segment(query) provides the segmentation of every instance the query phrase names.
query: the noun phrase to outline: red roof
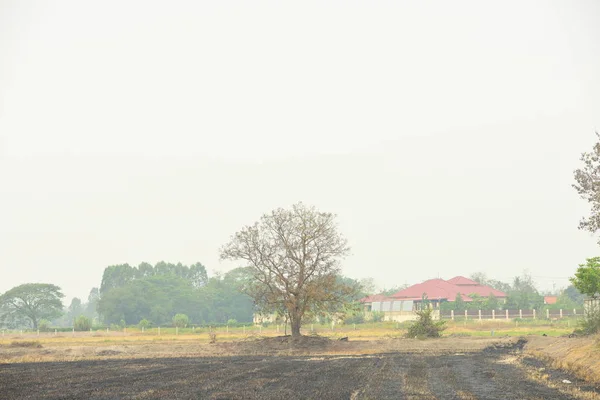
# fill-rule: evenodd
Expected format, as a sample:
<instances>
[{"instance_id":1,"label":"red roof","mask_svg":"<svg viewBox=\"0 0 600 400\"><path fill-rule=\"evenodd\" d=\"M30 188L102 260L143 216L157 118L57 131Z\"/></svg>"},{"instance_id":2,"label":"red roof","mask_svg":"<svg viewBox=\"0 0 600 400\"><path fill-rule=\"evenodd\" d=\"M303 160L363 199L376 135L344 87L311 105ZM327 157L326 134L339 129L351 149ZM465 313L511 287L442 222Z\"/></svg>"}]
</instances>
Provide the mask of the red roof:
<instances>
[{"instance_id":1,"label":"red roof","mask_svg":"<svg viewBox=\"0 0 600 400\"><path fill-rule=\"evenodd\" d=\"M489 297L491 294L497 297L503 298L508 296L505 293L485 285L481 285L475 281L465 277L461 276L457 276L447 281L450 283L461 287L461 294L463 291L468 294L476 294L482 297Z\"/></svg>"},{"instance_id":2,"label":"red roof","mask_svg":"<svg viewBox=\"0 0 600 400\"><path fill-rule=\"evenodd\" d=\"M444 299L450 301L454 301L459 293L460 293L463 300L469 302L473 300L466 294L465 289L441 279L431 279L422 283L411 286L392 295L392 297L397 299L416 298L421 299L424 292L429 300Z\"/></svg>"},{"instance_id":3,"label":"red roof","mask_svg":"<svg viewBox=\"0 0 600 400\"><path fill-rule=\"evenodd\" d=\"M378 294L376 295L371 295L366 297L359 300L359 302L364 303L379 302L389 300L395 300L387 296L382 294Z\"/></svg>"},{"instance_id":4,"label":"red roof","mask_svg":"<svg viewBox=\"0 0 600 400\"><path fill-rule=\"evenodd\" d=\"M478 282L462 276L457 276L453 278L448 280L447 281L447 282L453 284L461 286L471 285L478 286L479 284Z\"/></svg>"},{"instance_id":5,"label":"red roof","mask_svg":"<svg viewBox=\"0 0 600 400\"><path fill-rule=\"evenodd\" d=\"M544 304L556 304L557 302L558 297L556 296L545 296L544 299Z\"/></svg>"}]
</instances>

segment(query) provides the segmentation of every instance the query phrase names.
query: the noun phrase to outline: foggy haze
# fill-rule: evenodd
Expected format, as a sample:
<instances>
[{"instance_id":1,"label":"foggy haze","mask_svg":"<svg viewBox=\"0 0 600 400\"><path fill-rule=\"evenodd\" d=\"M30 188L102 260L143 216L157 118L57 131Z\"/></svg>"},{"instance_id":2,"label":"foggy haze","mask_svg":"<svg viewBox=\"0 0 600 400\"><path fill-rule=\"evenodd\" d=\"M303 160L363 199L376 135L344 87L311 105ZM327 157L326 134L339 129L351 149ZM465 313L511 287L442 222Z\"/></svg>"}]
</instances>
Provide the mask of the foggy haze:
<instances>
[{"instance_id":1,"label":"foggy haze","mask_svg":"<svg viewBox=\"0 0 600 400\"><path fill-rule=\"evenodd\" d=\"M594 1L566 2L451 2L422 3L274 2L48 2L0 1L0 293L25 282L51 282L63 288L67 297L85 298L92 287L99 286L104 268L111 264L166 261L204 264L210 273L239 266L218 261L219 249L233 233L271 210L301 201L339 216L340 230L349 240L353 253L344 263L344 274L354 278L373 277L380 288L483 271L493 278L508 281L527 268L542 290L565 286L579 263L599 254L595 238L576 228L589 209L571 186L581 151L590 151L600 128L600 5Z\"/></svg>"}]
</instances>

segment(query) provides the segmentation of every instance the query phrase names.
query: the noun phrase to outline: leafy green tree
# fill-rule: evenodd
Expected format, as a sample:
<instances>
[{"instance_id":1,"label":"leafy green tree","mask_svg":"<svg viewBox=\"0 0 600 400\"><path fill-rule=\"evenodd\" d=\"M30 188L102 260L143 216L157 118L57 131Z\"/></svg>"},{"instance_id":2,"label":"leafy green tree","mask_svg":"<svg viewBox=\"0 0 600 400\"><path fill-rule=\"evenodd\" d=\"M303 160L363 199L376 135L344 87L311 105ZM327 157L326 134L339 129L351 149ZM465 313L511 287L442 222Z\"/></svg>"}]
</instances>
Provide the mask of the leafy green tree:
<instances>
[{"instance_id":1,"label":"leafy green tree","mask_svg":"<svg viewBox=\"0 0 600 400\"><path fill-rule=\"evenodd\" d=\"M490 294L485 301L484 305L484 309L487 310L495 310L499 309L499 302L497 298L491 293Z\"/></svg>"},{"instance_id":2,"label":"leafy green tree","mask_svg":"<svg viewBox=\"0 0 600 400\"><path fill-rule=\"evenodd\" d=\"M287 316L290 322L292 337L299 337L302 322L307 315L319 313L326 309L329 313L335 307L343 308L340 294L346 296L344 288L339 287L340 260L350 252L346 240L338 231L335 215L318 211L299 202L290 209L277 209L261 217L260 221L237 232L221 250L221 259L234 260L242 260L252 268L253 280L247 292L262 311L277 311Z\"/></svg>"},{"instance_id":3,"label":"leafy green tree","mask_svg":"<svg viewBox=\"0 0 600 400\"><path fill-rule=\"evenodd\" d=\"M70 305L69 305L67 314L69 318L70 322L74 321L78 316L83 314L84 312L84 307L80 299L76 297L75 296L72 300Z\"/></svg>"},{"instance_id":4,"label":"leafy green tree","mask_svg":"<svg viewBox=\"0 0 600 400\"><path fill-rule=\"evenodd\" d=\"M38 329L43 332L47 332L50 331L50 325L51 327L50 321L49 321L45 319L40 319L42 320L38 321Z\"/></svg>"},{"instance_id":5,"label":"leafy green tree","mask_svg":"<svg viewBox=\"0 0 600 400\"><path fill-rule=\"evenodd\" d=\"M466 310L466 306L465 302L462 297L460 293L457 293L453 306L454 311L457 312L463 312Z\"/></svg>"},{"instance_id":6,"label":"leafy green tree","mask_svg":"<svg viewBox=\"0 0 600 400\"><path fill-rule=\"evenodd\" d=\"M184 328L188 326L189 322L189 319L187 315L183 314L176 314L172 319L173 325L180 328Z\"/></svg>"},{"instance_id":7,"label":"leafy green tree","mask_svg":"<svg viewBox=\"0 0 600 400\"><path fill-rule=\"evenodd\" d=\"M88 296L88 300L85 306L85 315L92 319L92 320L97 317L97 305L100 297L100 293L98 288L95 287L90 290L90 292Z\"/></svg>"},{"instance_id":8,"label":"leafy green tree","mask_svg":"<svg viewBox=\"0 0 600 400\"><path fill-rule=\"evenodd\" d=\"M580 292L574 285L569 285L568 287L564 289L563 294L570 300L574 303L579 306L582 306L584 302L585 296L585 295Z\"/></svg>"},{"instance_id":9,"label":"leafy green tree","mask_svg":"<svg viewBox=\"0 0 600 400\"><path fill-rule=\"evenodd\" d=\"M506 309L540 309L543 305L544 302L543 297L536 288L532 278L528 273L524 272L521 277L515 277L511 289L508 293L508 297L504 307Z\"/></svg>"},{"instance_id":10,"label":"leafy green tree","mask_svg":"<svg viewBox=\"0 0 600 400\"><path fill-rule=\"evenodd\" d=\"M84 315L81 315L75 318L73 326L76 331L86 331L90 330L92 326L92 322L89 318Z\"/></svg>"},{"instance_id":11,"label":"leafy green tree","mask_svg":"<svg viewBox=\"0 0 600 400\"><path fill-rule=\"evenodd\" d=\"M592 298L598 298L600 291L600 257L587 258L586 264L580 264L576 272L574 277L570 278L570 280L573 285L579 292Z\"/></svg>"},{"instance_id":12,"label":"leafy green tree","mask_svg":"<svg viewBox=\"0 0 600 400\"><path fill-rule=\"evenodd\" d=\"M138 324L138 326L141 330L143 328L145 329L149 328L151 325L150 321L144 318L145 319L140 320Z\"/></svg>"},{"instance_id":13,"label":"leafy green tree","mask_svg":"<svg viewBox=\"0 0 600 400\"><path fill-rule=\"evenodd\" d=\"M27 283L13 288L9 290L0 297L0 308L3 314L2 320L28 320L33 328L37 330L39 321L43 319L51 319L60 315L62 311L63 305L61 300L64 296L59 287L51 284L31 283Z\"/></svg>"}]
</instances>

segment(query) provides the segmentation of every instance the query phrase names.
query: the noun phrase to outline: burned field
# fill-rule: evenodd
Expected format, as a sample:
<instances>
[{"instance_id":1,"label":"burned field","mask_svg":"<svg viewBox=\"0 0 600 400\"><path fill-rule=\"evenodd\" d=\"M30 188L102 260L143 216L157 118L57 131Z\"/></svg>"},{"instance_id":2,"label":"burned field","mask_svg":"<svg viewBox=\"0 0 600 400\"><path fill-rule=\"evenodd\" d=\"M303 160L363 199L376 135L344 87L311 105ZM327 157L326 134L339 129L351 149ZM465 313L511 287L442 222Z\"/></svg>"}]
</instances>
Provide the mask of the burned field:
<instances>
[{"instance_id":1,"label":"burned field","mask_svg":"<svg viewBox=\"0 0 600 400\"><path fill-rule=\"evenodd\" d=\"M572 391L577 382L552 384L531 378L526 369L506 360L518 353L519 344L511 343L470 352L435 351L403 352L363 355L326 355L290 356L257 355L249 356L158 358L111 359L65 362L19 363L0 365L0 391L2 399L64 399L75 398L98 399L357 399L567 399L585 396L595 397L594 388L586 387L574 397Z\"/></svg>"}]
</instances>

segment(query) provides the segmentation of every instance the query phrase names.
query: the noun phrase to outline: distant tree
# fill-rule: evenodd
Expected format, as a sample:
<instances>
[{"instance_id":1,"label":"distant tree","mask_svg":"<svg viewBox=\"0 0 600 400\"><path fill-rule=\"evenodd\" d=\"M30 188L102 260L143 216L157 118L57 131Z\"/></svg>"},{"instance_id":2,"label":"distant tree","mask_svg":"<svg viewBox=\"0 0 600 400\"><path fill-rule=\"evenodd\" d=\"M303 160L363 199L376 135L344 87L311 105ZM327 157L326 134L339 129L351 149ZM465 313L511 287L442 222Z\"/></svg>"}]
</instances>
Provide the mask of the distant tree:
<instances>
[{"instance_id":1,"label":"distant tree","mask_svg":"<svg viewBox=\"0 0 600 400\"><path fill-rule=\"evenodd\" d=\"M97 305L100 298L100 293L98 288L94 287L90 291L86 305L85 310L85 315L92 319L94 319L97 315Z\"/></svg>"},{"instance_id":2,"label":"distant tree","mask_svg":"<svg viewBox=\"0 0 600 400\"><path fill-rule=\"evenodd\" d=\"M145 329L149 328L151 325L150 321L144 318L145 319L140 320L138 324L138 326L141 330L143 328Z\"/></svg>"},{"instance_id":3,"label":"distant tree","mask_svg":"<svg viewBox=\"0 0 600 400\"><path fill-rule=\"evenodd\" d=\"M579 306L583 305L585 295L580 292L574 285L569 285L568 287L564 289L563 294L569 298L572 302Z\"/></svg>"},{"instance_id":4,"label":"distant tree","mask_svg":"<svg viewBox=\"0 0 600 400\"><path fill-rule=\"evenodd\" d=\"M579 226L580 229L595 233L600 229L600 141L594 144L592 152L583 152L580 159L583 164L583 167L574 171L574 177L576 182L573 186L576 190L582 199L586 200L590 204L591 210L590 216L581 220ZM596 136L600 139L600 135L596 131Z\"/></svg>"},{"instance_id":5,"label":"distant tree","mask_svg":"<svg viewBox=\"0 0 600 400\"><path fill-rule=\"evenodd\" d=\"M542 307L544 302L543 296L541 296L536 288L532 278L526 271L521 276L515 277L511 288L508 292L508 297L504 307L506 309L538 309Z\"/></svg>"},{"instance_id":6,"label":"distant tree","mask_svg":"<svg viewBox=\"0 0 600 400\"><path fill-rule=\"evenodd\" d=\"M59 287L51 284L30 283L18 286L9 290L0 297L0 308L3 312L2 319L25 319L29 321L33 329L37 329L39 321L43 319L51 319L60 315L63 307L61 300L64 296Z\"/></svg>"},{"instance_id":7,"label":"distant tree","mask_svg":"<svg viewBox=\"0 0 600 400\"><path fill-rule=\"evenodd\" d=\"M381 294L385 295L386 296L391 296L400 291L405 289L411 285L405 284L401 284L403 285L392 286L392 287L381 292Z\"/></svg>"},{"instance_id":8,"label":"distant tree","mask_svg":"<svg viewBox=\"0 0 600 400\"><path fill-rule=\"evenodd\" d=\"M84 315L80 315L74 319L74 323L73 326L76 331L86 331L90 330L92 326L92 322L89 318Z\"/></svg>"},{"instance_id":9,"label":"distant tree","mask_svg":"<svg viewBox=\"0 0 600 400\"><path fill-rule=\"evenodd\" d=\"M485 273L481 272L477 272L470 275L470 278L475 281L481 285L488 286L497 290L507 293L511 290L511 285L507 283L497 280L493 279L489 279Z\"/></svg>"},{"instance_id":10,"label":"distant tree","mask_svg":"<svg viewBox=\"0 0 600 400\"><path fill-rule=\"evenodd\" d=\"M490 294L485 301L484 306L485 310L497 310L499 307L499 302L497 298L491 293Z\"/></svg>"},{"instance_id":11,"label":"distant tree","mask_svg":"<svg viewBox=\"0 0 600 400\"><path fill-rule=\"evenodd\" d=\"M350 288L338 287L339 283L340 260L348 254L349 250L346 239L338 232L335 215L318 211L299 202L290 209L277 209L261 217L260 221L237 232L221 250L221 259L236 260L243 260L252 268L253 284L249 286L247 292L262 311L278 311L288 317L291 324L292 337L300 337L300 328L305 315L325 309L330 310L336 307L343 307L343 300Z\"/></svg>"},{"instance_id":12,"label":"distant tree","mask_svg":"<svg viewBox=\"0 0 600 400\"><path fill-rule=\"evenodd\" d=\"M463 299L460 293L457 293L453 306L454 311L457 312L464 312L466 309L465 301Z\"/></svg>"},{"instance_id":13,"label":"distant tree","mask_svg":"<svg viewBox=\"0 0 600 400\"><path fill-rule=\"evenodd\" d=\"M189 267L189 271L188 278L192 283L196 287L202 287L208 283L208 275L206 269L200 262L194 264Z\"/></svg>"},{"instance_id":14,"label":"distant tree","mask_svg":"<svg viewBox=\"0 0 600 400\"><path fill-rule=\"evenodd\" d=\"M586 264L580 264L576 272L574 277L570 278L570 280L574 287L581 293L593 298L597 298L600 293L600 257L587 258Z\"/></svg>"},{"instance_id":15,"label":"distant tree","mask_svg":"<svg viewBox=\"0 0 600 400\"><path fill-rule=\"evenodd\" d=\"M176 314L172 319L173 325L180 328L184 328L188 326L189 322L189 319L187 315L183 314Z\"/></svg>"},{"instance_id":16,"label":"distant tree","mask_svg":"<svg viewBox=\"0 0 600 400\"><path fill-rule=\"evenodd\" d=\"M73 322L74 319L84 313L84 308L80 299L76 297L74 297L71 302L71 303L68 308L68 314L70 322Z\"/></svg>"}]
</instances>

